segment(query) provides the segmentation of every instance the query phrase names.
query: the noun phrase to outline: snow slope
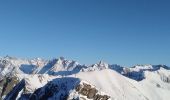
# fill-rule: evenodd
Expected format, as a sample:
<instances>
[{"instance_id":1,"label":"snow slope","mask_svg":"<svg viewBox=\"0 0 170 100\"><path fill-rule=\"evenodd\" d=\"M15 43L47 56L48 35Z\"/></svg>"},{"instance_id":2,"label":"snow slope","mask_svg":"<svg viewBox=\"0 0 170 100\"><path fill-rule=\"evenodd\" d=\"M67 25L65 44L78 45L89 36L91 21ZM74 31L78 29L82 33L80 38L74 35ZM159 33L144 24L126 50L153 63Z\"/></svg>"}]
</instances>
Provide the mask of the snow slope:
<instances>
[{"instance_id":1,"label":"snow slope","mask_svg":"<svg viewBox=\"0 0 170 100\"><path fill-rule=\"evenodd\" d=\"M161 77L160 75L161 73L165 73L166 75L170 75L170 71L162 68L158 71L153 72L147 71L145 73L146 78L144 80L140 81L139 82L125 77L113 70L107 69L99 71L89 72L81 72L75 75L77 77L83 80L85 80L89 82L99 88L103 91L107 93L111 96L113 100L167 100L167 98L170 98L170 84L168 83L163 82L160 77ZM160 87L158 85L159 83Z\"/></svg>"},{"instance_id":2,"label":"snow slope","mask_svg":"<svg viewBox=\"0 0 170 100\"><path fill-rule=\"evenodd\" d=\"M111 96L113 100L147 100L147 99L143 94L142 96L141 92L136 89L134 85L131 84L131 80L126 80L128 79L115 71L108 69L104 69L106 70L98 71L82 73L79 73L75 76L83 80L85 80L91 83L92 84L93 84L97 87L103 91L107 93Z\"/></svg>"}]
</instances>

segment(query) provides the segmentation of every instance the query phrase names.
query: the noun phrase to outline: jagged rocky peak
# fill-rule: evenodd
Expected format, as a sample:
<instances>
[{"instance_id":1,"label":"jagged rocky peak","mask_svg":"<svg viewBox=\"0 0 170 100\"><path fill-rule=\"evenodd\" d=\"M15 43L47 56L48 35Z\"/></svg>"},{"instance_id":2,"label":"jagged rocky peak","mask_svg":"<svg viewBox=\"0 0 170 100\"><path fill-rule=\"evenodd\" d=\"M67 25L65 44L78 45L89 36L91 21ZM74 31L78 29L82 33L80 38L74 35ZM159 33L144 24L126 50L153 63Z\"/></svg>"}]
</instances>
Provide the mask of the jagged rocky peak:
<instances>
[{"instance_id":1,"label":"jagged rocky peak","mask_svg":"<svg viewBox=\"0 0 170 100\"><path fill-rule=\"evenodd\" d=\"M9 61L4 59L0 59L0 66L4 66L10 63Z\"/></svg>"},{"instance_id":2,"label":"jagged rocky peak","mask_svg":"<svg viewBox=\"0 0 170 100\"><path fill-rule=\"evenodd\" d=\"M19 62L17 61L21 61L23 60L16 57L8 56L7 54L7 56L0 58L1 63L3 60L3 62L7 62L15 65L15 63Z\"/></svg>"},{"instance_id":3,"label":"jagged rocky peak","mask_svg":"<svg viewBox=\"0 0 170 100\"><path fill-rule=\"evenodd\" d=\"M5 65L11 63L13 62L11 61L18 60L16 57L12 57L7 55L7 56L0 58L0 64Z\"/></svg>"},{"instance_id":4,"label":"jagged rocky peak","mask_svg":"<svg viewBox=\"0 0 170 100\"><path fill-rule=\"evenodd\" d=\"M90 69L96 70L100 70L109 68L109 64L108 64L103 61L99 61L99 63L94 64L90 67L93 67Z\"/></svg>"},{"instance_id":5,"label":"jagged rocky peak","mask_svg":"<svg viewBox=\"0 0 170 100\"><path fill-rule=\"evenodd\" d=\"M7 55L3 58L6 59L18 59L16 57L12 57L12 56Z\"/></svg>"},{"instance_id":6,"label":"jagged rocky peak","mask_svg":"<svg viewBox=\"0 0 170 100\"><path fill-rule=\"evenodd\" d=\"M66 60L65 57L62 56L58 58L63 61L64 60Z\"/></svg>"},{"instance_id":7,"label":"jagged rocky peak","mask_svg":"<svg viewBox=\"0 0 170 100\"><path fill-rule=\"evenodd\" d=\"M63 57L58 57L60 58L56 59L56 63L59 64L63 64L64 60L65 61L67 60Z\"/></svg>"},{"instance_id":8,"label":"jagged rocky peak","mask_svg":"<svg viewBox=\"0 0 170 100\"><path fill-rule=\"evenodd\" d=\"M34 59L38 61L44 60L42 58L38 57Z\"/></svg>"},{"instance_id":9,"label":"jagged rocky peak","mask_svg":"<svg viewBox=\"0 0 170 100\"><path fill-rule=\"evenodd\" d=\"M57 64L64 65L62 66L66 68L73 67L77 67L75 66L79 65L79 63L73 60L68 60L63 57L61 57L57 60Z\"/></svg>"},{"instance_id":10,"label":"jagged rocky peak","mask_svg":"<svg viewBox=\"0 0 170 100\"><path fill-rule=\"evenodd\" d=\"M58 71L62 72L60 71L64 72L65 71L72 71L77 67L80 65L81 66L80 64L75 61L65 59L64 57L61 57L57 59L56 58L49 61L47 65L45 66L43 67L45 68L41 68L43 69L39 72L42 73L47 72L51 73L55 74L54 73L58 75Z\"/></svg>"},{"instance_id":11,"label":"jagged rocky peak","mask_svg":"<svg viewBox=\"0 0 170 100\"><path fill-rule=\"evenodd\" d=\"M69 63L77 63L77 62L72 60L68 60L63 57L58 57L60 58L55 58L51 60L51 62L55 62L56 64L60 64L67 65Z\"/></svg>"},{"instance_id":12,"label":"jagged rocky peak","mask_svg":"<svg viewBox=\"0 0 170 100\"><path fill-rule=\"evenodd\" d=\"M109 68L109 64L103 61L100 61L98 64L98 66L105 68Z\"/></svg>"}]
</instances>

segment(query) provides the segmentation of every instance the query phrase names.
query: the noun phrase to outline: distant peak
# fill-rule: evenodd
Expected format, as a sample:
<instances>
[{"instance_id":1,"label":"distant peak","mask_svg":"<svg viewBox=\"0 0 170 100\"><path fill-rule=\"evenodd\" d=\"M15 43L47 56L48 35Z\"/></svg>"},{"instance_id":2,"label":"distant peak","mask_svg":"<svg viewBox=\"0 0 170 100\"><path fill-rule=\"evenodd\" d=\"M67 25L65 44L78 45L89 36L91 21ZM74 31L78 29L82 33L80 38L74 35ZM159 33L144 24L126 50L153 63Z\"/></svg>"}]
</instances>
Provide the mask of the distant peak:
<instances>
[{"instance_id":1,"label":"distant peak","mask_svg":"<svg viewBox=\"0 0 170 100\"><path fill-rule=\"evenodd\" d=\"M101 62L100 60L98 64L106 64L106 62L105 62L101 60Z\"/></svg>"},{"instance_id":2,"label":"distant peak","mask_svg":"<svg viewBox=\"0 0 170 100\"><path fill-rule=\"evenodd\" d=\"M99 70L103 69L107 69L109 66L109 64L108 64L103 61L98 61L100 62L91 66L93 67L101 69Z\"/></svg>"},{"instance_id":3,"label":"distant peak","mask_svg":"<svg viewBox=\"0 0 170 100\"><path fill-rule=\"evenodd\" d=\"M3 58L8 59L16 59L16 57L12 57L12 56L7 55Z\"/></svg>"},{"instance_id":4,"label":"distant peak","mask_svg":"<svg viewBox=\"0 0 170 100\"><path fill-rule=\"evenodd\" d=\"M59 56L59 60L65 60L65 59L62 55L60 58Z\"/></svg>"},{"instance_id":5,"label":"distant peak","mask_svg":"<svg viewBox=\"0 0 170 100\"><path fill-rule=\"evenodd\" d=\"M36 60L42 60L42 58L38 57L36 58L34 59Z\"/></svg>"},{"instance_id":6,"label":"distant peak","mask_svg":"<svg viewBox=\"0 0 170 100\"><path fill-rule=\"evenodd\" d=\"M107 63L103 61L99 61L98 65L101 66L108 66L108 63Z\"/></svg>"}]
</instances>

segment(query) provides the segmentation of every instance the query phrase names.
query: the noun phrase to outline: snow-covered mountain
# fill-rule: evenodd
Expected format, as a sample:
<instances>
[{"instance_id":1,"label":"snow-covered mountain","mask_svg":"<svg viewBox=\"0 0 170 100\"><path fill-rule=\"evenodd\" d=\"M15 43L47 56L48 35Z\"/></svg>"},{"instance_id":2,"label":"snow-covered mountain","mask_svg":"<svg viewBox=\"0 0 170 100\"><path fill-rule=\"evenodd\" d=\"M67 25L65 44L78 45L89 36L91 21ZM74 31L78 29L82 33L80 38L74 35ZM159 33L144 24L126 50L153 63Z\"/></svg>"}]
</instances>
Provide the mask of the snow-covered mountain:
<instances>
[{"instance_id":1,"label":"snow-covered mountain","mask_svg":"<svg viewBox=\"0 0 170 100\"><path fill-rule=\"evenodd\" d=\"M69 60L64 59L66 58L61 57L57 59L45 60L40 58L32 59L23 59L12 57L7 56L0 58L0 100L61 100L166 100L170 98L170 68L165 65L138 65L131 67L124 67L116 64L112 65L106 63L102 61L98 63L91 65L82 65L75 61Z\"/></svg>"}]
</instances>

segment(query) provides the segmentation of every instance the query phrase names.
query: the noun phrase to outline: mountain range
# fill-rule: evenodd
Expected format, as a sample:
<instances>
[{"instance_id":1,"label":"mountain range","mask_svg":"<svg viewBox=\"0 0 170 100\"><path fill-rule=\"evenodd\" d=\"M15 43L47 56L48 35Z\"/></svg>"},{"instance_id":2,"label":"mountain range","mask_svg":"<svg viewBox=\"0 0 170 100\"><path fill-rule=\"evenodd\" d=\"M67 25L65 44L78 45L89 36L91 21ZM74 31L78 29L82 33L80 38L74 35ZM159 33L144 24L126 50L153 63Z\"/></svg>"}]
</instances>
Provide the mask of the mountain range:
<instances>
[{"instance_id":1,"label":"mountain range","mask_svg":"<svg viewBox=\"0 0 170 100\"><path fill-rule=\"evenodd\" d=\"M130 67L125 67L120 65L114 64L108 64L102 61L98 63L90 65L84 65L72 60L68 60L63 57L57 58L59 59L45 60L40 58L30 59L24 59L7 56L0 58L0 100L168 100L170 97L170 67L165 65L137 65Z\"/></svg>"}]
</instances>

